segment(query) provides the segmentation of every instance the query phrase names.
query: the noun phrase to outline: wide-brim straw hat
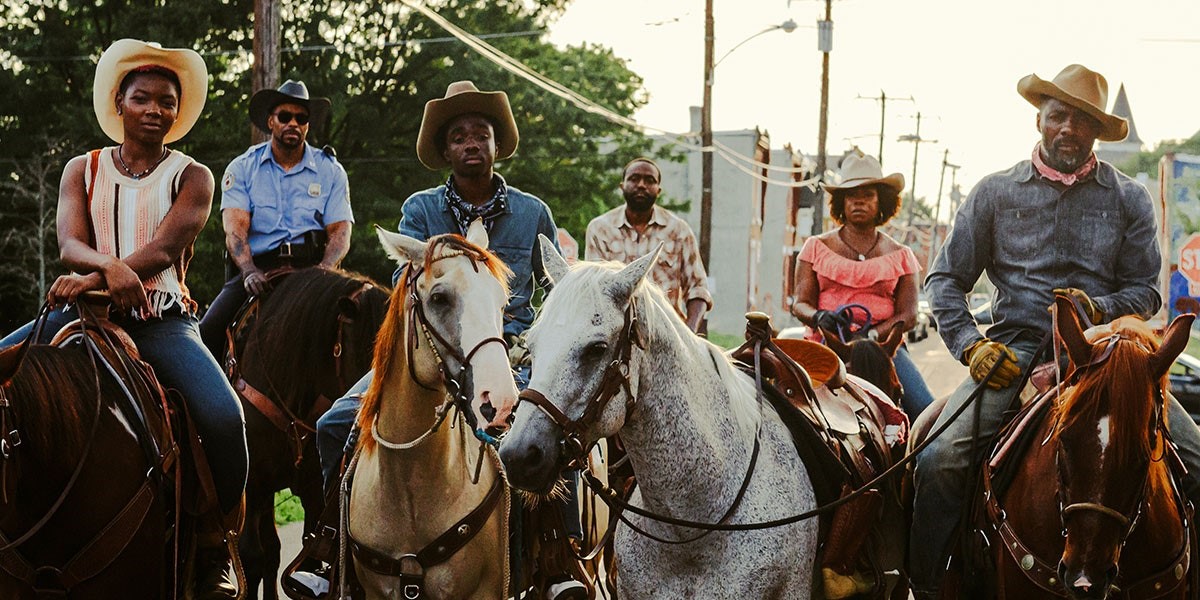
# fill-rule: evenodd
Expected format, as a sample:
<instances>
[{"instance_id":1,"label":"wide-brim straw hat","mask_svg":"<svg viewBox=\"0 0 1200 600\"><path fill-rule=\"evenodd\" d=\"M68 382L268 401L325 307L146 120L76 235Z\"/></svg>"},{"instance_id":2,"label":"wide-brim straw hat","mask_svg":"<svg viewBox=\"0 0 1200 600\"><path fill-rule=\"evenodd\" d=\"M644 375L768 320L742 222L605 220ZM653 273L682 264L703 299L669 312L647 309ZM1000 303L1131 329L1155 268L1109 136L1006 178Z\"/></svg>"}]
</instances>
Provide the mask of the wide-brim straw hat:
<instances>
[{"instance_id":1,"label":"wide-brim straw hat","mask_svg":"<svg viewBox=\"0 0 1200 600\"><path fill-rule=\"evenodd\" d=\"M122 118L117 112L115 100L120 84L129 72L142 68L156 66L170 70L178 77L180 84L180 100L177 118L165 135L164 143L171 143L185 136L196 123L206 102L208 78L206 66L201 56L191 49L162 48L160 44L132 39L122 39L113 43L101 56L97 64L93 92L94 109L99 125L106 135L117 143L123 143L124 133Z\"/></svg>"},{"instance_id":2,"label":"wide-brim straw hat","mask_svg":"<svg viewBox=\"0 0 1200 600\"><path fill-rule=\"evenodd\" d=\"M277 89L262 89L255 93L250 100L249 115L252 122L256 127L265 133L270 133L268 122L270 115L276 106L286 103L296 104L304 107L309 111L310 123L316 126L324 124L331 111L331 101L327 98L321 97L311 98L305 82L288 79Z\"/></svg>"},{"instance_id":3,"label":"wide-brim straw hat","mask_svg":"<svg viewBox=\"0 0 1200 600\"><path fill-rule=\"evenodd\" d=\"M425 106L417 141L417 154L420 161L430 170L439 170L450 166L439 150L437 136L442 127L454 118L467 114L478 113L488 117L493 124L496 143L496 161L512 157L519 143L519 133L506 93L502 91L480 92L471 81L459 81L450 84L443 98L428 101Z\"/></svg>"},{"instance_id":4,"label":"wide-brim straw hat","mask_svg":"<svg viewBox=\"0 0 1200 600\"><path fill-rule=\"evenodd\" d=\"M836 185L827 184L823 187L828 191L849 189L874 184L881 184L899 193L904 189L905 183L904 176L900 173L893 173L885 177L882 172L881 165L877 159L860 151L855 151L846 157L842 162L839 172L841 183Z\"/></svg>"},{"instance_id":5,"label":"wide-brim straw hat","mask_svg":"<svg viewBox=\"0 0 1200 600\"><path fill-rule=\"evenodd\" d=\"M1123 118L1106 112L1108 93L1107 81L1103 76L1081 65L1073 64L1063 69L1052 81L1045 81L1033 73L1018 81L1017 91L1032 104L1040 109L1044 97L1054 98L1081 110L1097 119L1102 124L1102 130L1098 138L1104 141L1121 141L1128 136L1128 122Z\"/></svg>"}]
</instances>

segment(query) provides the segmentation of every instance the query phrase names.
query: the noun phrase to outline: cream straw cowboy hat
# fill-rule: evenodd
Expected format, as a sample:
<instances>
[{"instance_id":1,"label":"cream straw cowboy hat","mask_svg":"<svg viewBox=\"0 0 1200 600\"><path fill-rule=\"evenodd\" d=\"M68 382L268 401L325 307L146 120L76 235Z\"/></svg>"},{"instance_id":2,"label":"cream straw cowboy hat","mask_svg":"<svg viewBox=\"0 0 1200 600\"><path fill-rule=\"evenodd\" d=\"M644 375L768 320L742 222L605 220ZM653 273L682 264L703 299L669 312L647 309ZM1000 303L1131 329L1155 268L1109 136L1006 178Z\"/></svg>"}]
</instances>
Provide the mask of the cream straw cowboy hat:
<instances>
[{"instance_id":1,"label":"cream straw cowboy hat","mask_svg":"<svg viewBox=\"0 0 1200 600\"><path fill-rule=\"evenodd\" d=\"M1128 136L1128 122L1120 117L1106 113L1108 90L1106 79L1101 75L1081 65L1074 64L1066 67L1051 81L1042 80L1034 73L1023 78L1018 82L1017 91L1032 104L1040 109L1041 103L1044 97L1054 98L1081 110L1095 118L1102 124L1102 131L1098 138L1105 141L1121 141Z\"/></svg>"},{"instance_id":2,"label":"cream straw cowboy hat","mask_svg":"<svg viewBox=\"0 0 1200 600\"><path fill-rule=\"evenodd\" d=\"M120 84L128 73L139 68L157 66L170 70L178 77L180 85L180 103L177 118L165 136L164 143L171 143L185 136L198 120L206 101L208 77L206 66L200 55L191 49L177 49L163 48L157 43L128 39L122 39L113 43L101 56L97 64L93 92L94 109L99 125L106 135L118 143L122 143L124 136L122 117L118 115L115 100Z\"/></svg>"},{"instance_id":3,"label":"cream straw cowboy hat","mask_svg":"<svg viewBox=\"0 0 1200 600\"><path fill-rule=\"evenodd\" d=\"M458 116L473 113L478 113L488 117L494 126L496 142L496 160L503 160L512 156L518 146L519 132L506 93L501 91L480 92L470 80L450 83L443 98L431 100L426 103L417 141L417 152L419 160L429 169L437 170L450 166L439 150L437 136L444 125Z\"/></svg>"},{"instance_id":4,"label":"cream straw cowboy hat","mask_svg":"<svg viewBox=\"0 0 1200 600\"><path fill-rule=\"evenodd\" d=\"M877 159L856 149L856 151L847 156L842 162L839 172L842 182L838 185L825 185L824 188L829 191L849 189L872 184L881 184L890 188L897 193L901 193L905 185L904 176L900 173L893 173L884 178L881 166Z\"/></svg>"}]
</instances>

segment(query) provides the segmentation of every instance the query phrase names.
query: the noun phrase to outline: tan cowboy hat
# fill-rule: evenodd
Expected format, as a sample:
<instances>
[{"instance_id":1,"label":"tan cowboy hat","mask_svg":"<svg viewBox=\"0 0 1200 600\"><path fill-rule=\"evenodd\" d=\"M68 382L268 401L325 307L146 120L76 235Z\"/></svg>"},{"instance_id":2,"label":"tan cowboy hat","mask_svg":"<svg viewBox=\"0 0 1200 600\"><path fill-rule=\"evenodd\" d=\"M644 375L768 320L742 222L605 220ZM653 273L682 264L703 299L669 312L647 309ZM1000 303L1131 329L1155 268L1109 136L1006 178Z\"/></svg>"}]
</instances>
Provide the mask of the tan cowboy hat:
<instances>
[{"instance_id":1,"label":"tan cowboy hat","mask_svg":"<svg viewBox=\"0 0 1200 600\"><path fill-rule=\"evenodd\" d=\"M1018 82L1017 91L1032 104L1040 109L1043 98L1047 96L1057 99L1083 111L1100 121L1103 128L1098 138L1104 141L1121 141L1128 136L1128 122L1123 118L1106 113L1108 90L1106 79L1101 75L1081 65L1075 64L1066 67L1050 82L1043 80L1033 73L1023 78Z\"/></svg>"},{"instance_id":2,"label":"tan cowboy hat","mask_svg":"<svg viewBox=\"0 0 1200 600\"><path fill-rule=\"evenodd\" d=\"M877 159L856 149L855 151L846 157L842 162L839 173L842 182L838 185L825 184L824 188L829 191L855 188L872 184L882 184L899 193L904 189L905 183L904 175L897 172L884 177L881 166Z\"/></svg>"},{"instance_id":3,"label":"tan cowboy hat","mask_svg":"<svg viewBox=\"0 0 1200 600\"><path fill-rule=\"evenodd\" d=\"M444 98L431 100L426 103L417 141L417 152L419 160L429 169L438 170L450 166L438 149L437 136L442 127L451 120L464 114L477 113L484 115L490 119L495 129L497 160L503 160L512 156L518 146L519 133L506 93L501 91L480 92L471 81L460 81L449 84Z\"/></svg>"},{"instance_id":4,"label":"tan cowboy hat","mask_svg":"<svg viewBox=\"0 0 1200 600\"><path fill-rule=\"evenodd\" d=\"M321 124L329 117L331 109L331 103L328 98L320 97L311 98L304 82L288 79L277 89L262 89L255 93L250 100L249 113L252 123L264 133L270 133L268 119L275 107L281 104L288 103L296 104L304 107L309 110L310 123Z\"/></svg>"},{"instance_id":5,"label":"tan cowboy hat","mask_svg":"<svg viewBox=\"0 0 1200 600\"><path fill-rule=\"evenodd\" d=\"M198 120L206 101L208 77L206 66L200 55L191 49L162 48L160 44L131 39L122 39L113 43L101 56L97 64L93 92L94 111L101 128L107 136L118 143L122 143L124 136L122 120L116 109L115 99L121 82L129 72L144 67L156 66L165 68L175 73L180 83L180 104L177 119L165 136L164 143L171 143L185 136Z\"/></svg>"}]
</instances>

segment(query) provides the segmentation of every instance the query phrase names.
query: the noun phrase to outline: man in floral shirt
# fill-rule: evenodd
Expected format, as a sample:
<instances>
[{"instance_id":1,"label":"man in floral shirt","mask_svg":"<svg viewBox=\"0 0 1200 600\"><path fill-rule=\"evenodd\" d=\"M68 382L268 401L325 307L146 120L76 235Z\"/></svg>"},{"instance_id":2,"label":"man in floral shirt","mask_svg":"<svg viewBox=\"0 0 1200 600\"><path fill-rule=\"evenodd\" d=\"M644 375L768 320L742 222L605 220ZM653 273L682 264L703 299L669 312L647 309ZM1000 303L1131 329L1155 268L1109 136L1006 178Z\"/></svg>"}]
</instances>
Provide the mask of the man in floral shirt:
<instances>
[{"instance_id":1,"label":"man in floral shirt","mask_svg":"<svg viewBox=\"0 0 1200 600\"><path fill-rule=\"evenodd\" d=\"M636 158L625 166L621 187L626 205L617 207L592 220L587 227L585 260L609 260L628 263L649 253L662 243L663 249L658 258L658 263L650 273L652 280L662 288L690 329L697 331L706 312L712 308L712 298L707 286L705 268L700 258L696 237L687 222L656 204L660 191L661 171L655 162L647 158Z\"/></svg>"}]
</instances>

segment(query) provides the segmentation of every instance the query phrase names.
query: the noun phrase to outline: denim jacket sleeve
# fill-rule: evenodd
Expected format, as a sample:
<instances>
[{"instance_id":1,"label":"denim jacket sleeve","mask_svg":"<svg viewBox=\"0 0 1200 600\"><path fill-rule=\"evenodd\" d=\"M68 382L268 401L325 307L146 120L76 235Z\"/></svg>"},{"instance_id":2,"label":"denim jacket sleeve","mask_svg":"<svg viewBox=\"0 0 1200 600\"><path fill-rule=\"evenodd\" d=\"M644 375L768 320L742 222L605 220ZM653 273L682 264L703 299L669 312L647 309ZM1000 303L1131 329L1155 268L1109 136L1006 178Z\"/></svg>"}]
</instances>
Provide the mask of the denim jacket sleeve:
<instances>
[{"instance_id":1,"label":"denim jacket sleeve","mask_svg":"<svg viewBox=\"0 0 1200 600\"><path fill-rule=\"evenodd\" d=\"M1150 194L1143 185L1135 181L1126 180L1120 182L1122 200L1121 207L1126 212L1128 225L1121 240L1121 249L1114 273L1117 283L1115 293L1092 298L1108 320L1127 315L1137 315L1144 319L1149 318L1161 308L1162 300L1157 284L1162 259L1156 235L1156 219Z\"/></svg>"},{"instance_id":2,"label":"denim jacket sleeve","mask_svg":"<svg viewBox=\"0 0 1200 600\"><path fill-rule=\"evenodd\" d=\"M937 256L934 264L925 281L925 287L930 298L938 331L951 354L960 361L966 348L982 337L967 305L967 295L989 264L992 245L992 216L990 190L985 180L976 186L958 212L952 229Z\"/></svg>"}]
</instances>

